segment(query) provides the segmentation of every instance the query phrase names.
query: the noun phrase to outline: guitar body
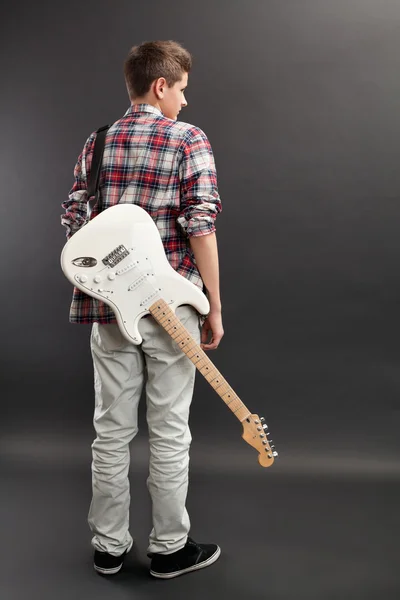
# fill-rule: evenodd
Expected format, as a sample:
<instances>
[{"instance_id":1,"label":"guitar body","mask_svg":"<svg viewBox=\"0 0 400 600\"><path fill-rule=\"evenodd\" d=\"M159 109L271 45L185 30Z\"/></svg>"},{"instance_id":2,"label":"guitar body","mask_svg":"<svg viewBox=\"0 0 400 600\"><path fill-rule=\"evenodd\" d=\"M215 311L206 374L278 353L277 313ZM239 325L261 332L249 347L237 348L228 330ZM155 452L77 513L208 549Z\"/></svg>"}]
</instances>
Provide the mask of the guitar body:
<instances>
[{"instance_id":1,"label":"guitar body","mask_svg":"<svg viewBox=\"0 0 400 600\"><path fill-rule=\"evenodd\" d=\"M69 281L87 294L108 304L114 312L121 331L126 338L135 344L140 344L142 340L138 327L139 320L149 312L149 306L161 297L174 312L179 305L188 304L194 307L201 315L209 313L209 303L207 298L199 288L174 270L168 261L157 226L149 214L138 205L125 203L113 206L102 212L73 235L64 247L61 256L61 267Z\"/></svg>"}]
</instances>

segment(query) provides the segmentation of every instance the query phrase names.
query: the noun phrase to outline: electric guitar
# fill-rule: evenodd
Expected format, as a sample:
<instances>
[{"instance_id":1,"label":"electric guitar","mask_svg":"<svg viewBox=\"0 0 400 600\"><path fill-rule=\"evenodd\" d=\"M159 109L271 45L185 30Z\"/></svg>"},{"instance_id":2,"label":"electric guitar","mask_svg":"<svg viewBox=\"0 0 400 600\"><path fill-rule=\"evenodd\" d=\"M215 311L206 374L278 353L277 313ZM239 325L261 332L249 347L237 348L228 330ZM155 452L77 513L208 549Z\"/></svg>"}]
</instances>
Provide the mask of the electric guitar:
<instances>
[{"instance_id":1,"label":"electric guitar","mask_svg":"<svg viewBox=\"0 0 400 600\"><path fill-rule=\"evenodd\" d=\"M190 304L202 315L208 314L210 307L207 297L198 287L174 270L168 261L157 226L149 214L136 204L120 203L101 212L73 235L64 246L61 256L61 267L68 280L85 293L109 305L114 312L121 332L130 342L139 345L142 339L137 325L143 316L150 313L180 347L243 425L243 439L257 450L259 463L264 467L270 466L278 454L268 437L268 428L264 418L250 412L201 348L175 315L176 308L183 304Z\"/></svg>"}]
</instances>

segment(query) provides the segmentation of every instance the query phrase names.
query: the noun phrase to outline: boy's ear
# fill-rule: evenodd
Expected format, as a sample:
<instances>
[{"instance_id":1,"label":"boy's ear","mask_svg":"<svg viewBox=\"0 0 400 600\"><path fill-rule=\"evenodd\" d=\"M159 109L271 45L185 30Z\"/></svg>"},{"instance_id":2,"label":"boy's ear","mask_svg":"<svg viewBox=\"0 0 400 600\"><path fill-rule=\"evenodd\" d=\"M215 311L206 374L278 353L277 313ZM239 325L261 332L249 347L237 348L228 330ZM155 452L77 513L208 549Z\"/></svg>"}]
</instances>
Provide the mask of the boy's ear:
<instances>
[{"instance_id":1,"label":"boy's ear","mask_svg":"<svg viewBox=\"0 0 400 600\"><path fill-rule=\"evenodd\" d=\"M163 97L163 93L166 86L166 82L165 78L161 77L162 78L159 78L153 83L154 89L153 91L158 99L162 99Z\"/></svg>"}]
</instances>

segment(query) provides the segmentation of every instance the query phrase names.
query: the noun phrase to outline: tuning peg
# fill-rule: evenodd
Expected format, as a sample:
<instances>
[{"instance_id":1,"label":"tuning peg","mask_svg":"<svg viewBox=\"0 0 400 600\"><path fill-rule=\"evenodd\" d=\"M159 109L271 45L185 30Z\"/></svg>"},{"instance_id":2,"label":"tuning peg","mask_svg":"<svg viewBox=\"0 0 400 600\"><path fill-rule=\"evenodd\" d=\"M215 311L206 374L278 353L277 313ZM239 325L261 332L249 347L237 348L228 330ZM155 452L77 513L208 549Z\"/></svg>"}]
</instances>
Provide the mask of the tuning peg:
<instances>
[{"instance_id":1,"label":"tuning peg","mask_svg":"<svg viewBox=\"0 0 400 600\"><path fill-rule=\"evenodd\" d=\"M265 419L264 417L260 417L260 421L262 422L266 420Z\"/></svg>"},{"instance_id":2,"label":"tuning peg","mask_svg":"<svg viewBox=\"0 0 400 600\"><path fill-rule=\"evenodd\" d=\"M263 428L267 430L268 429L268 425L266 423L262 425Z\"/></svg>"},{"instance_id":3,"label":"tuning peg","mask_svg":"<svg viewBox=\"0 0 400 600\"><path fill-rule=\"evenodd\" d=\"M274 450L272 453L273 456L276 457L278 456L278 452Z\"/></svg>"}]
</instances>

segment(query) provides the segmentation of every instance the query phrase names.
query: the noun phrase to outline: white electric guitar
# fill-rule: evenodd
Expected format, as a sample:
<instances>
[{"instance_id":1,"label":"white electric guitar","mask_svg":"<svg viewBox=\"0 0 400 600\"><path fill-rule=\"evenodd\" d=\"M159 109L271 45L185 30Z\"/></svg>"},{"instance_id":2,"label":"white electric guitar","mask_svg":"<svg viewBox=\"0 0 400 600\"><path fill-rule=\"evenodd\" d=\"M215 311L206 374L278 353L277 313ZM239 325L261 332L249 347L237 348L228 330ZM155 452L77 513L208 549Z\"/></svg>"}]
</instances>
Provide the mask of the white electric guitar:
<instances>
[{"instance_id":1,"label":"white electric guitar","mask_svg":"<svg viewBox=\"0 0 400 600\"><path fill-rule=\"evenodd\" d=\"M120 203L101 212L73 235L64 247L61 256L61 267L68 280L85 293L109 305L114 312L122 334L134 344L140 344L142 339L137 325L143 316L150 313L173 339L215 390L243 425L243 439L259 451L258 461L265 468L272 464L277 453L268 436L268 428L264 418L251 413L175 315L176 307L185 304L191 305L202 315L209 314L209 301L201 290L186 278L177 273L168 262L156 224L147 212L136 204Z\"/></svg>"}]
</instances>

